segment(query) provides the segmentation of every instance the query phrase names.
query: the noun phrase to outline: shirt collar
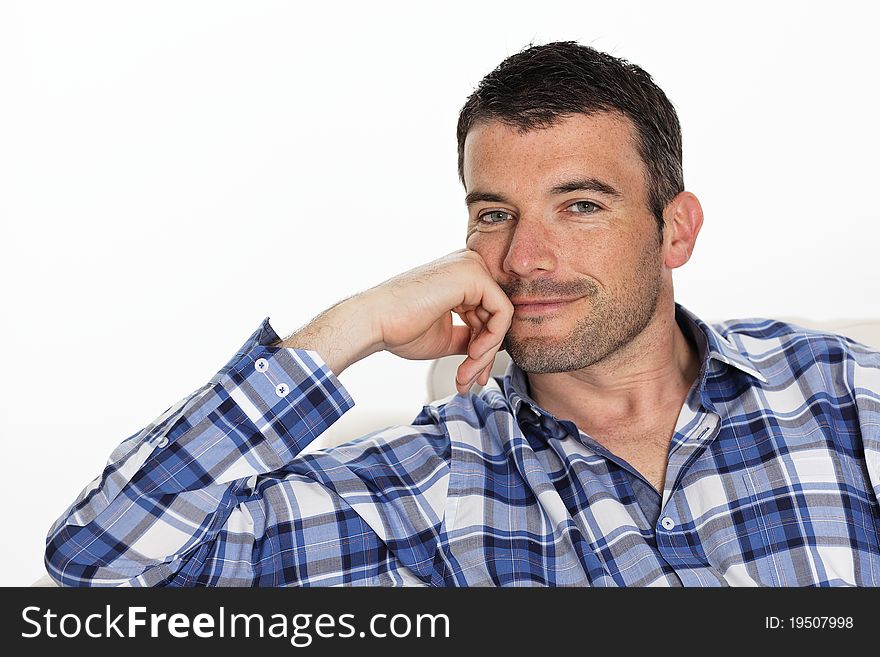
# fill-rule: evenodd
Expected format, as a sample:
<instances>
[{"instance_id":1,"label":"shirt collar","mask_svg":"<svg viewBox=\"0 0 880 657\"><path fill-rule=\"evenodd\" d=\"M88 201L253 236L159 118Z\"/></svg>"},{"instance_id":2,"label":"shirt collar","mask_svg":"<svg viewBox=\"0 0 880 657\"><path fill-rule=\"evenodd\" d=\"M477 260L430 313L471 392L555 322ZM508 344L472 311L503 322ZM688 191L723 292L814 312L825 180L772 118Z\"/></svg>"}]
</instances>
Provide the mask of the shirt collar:
<instances>
[{"instance_id":1,"label":"shirt collar","mask_svg":"<svg viewBox=\"0 0 880 657\"><path fill-rule=\"evenodd\" d=\"M702 388L708 373L712 371L709 360L715 360L737 369L765 383L767 379L756 367L749 357L709 324L679 304L675 302L675 316L679 326L693 337L697 346L701 363L698 385ZM522 410L533 419L547 413L530 397L528 380L525 372L511 361L507 368L502 381L502 388L516 418Z\"/></svg>"},{"instance_id":2,"label":"shirt collar","mask_svg":"<svg viewBox=\"0 0 880 657\"><path fill-rule=\"evenodd\" d=\"M714 359L736 368L756 378L764 383L768 383L766 377L760 372L747 354L739 349L711 325L702 320L679 304L675 302L676 312L676 318L681 325L682 321L691 328L691 335L695 336L699 345L703 339L700 355L703 368L708 366L707 359ZM704 349L708 352L708 356L703 350Z\"/></svg>"},{"instance_id":3,"label":"shirt collar","mask_svg":"<svg viewBox=\"0 0 880 657\"><path fill-rule=\"evenodd\" d=\"M528 393L529 387L526 373L511 360L508 365L502 383L503 391L513 411L514 417L519 417L521 410L533 419L546 412L538 406Z\"/></svg>"}]
</instances>

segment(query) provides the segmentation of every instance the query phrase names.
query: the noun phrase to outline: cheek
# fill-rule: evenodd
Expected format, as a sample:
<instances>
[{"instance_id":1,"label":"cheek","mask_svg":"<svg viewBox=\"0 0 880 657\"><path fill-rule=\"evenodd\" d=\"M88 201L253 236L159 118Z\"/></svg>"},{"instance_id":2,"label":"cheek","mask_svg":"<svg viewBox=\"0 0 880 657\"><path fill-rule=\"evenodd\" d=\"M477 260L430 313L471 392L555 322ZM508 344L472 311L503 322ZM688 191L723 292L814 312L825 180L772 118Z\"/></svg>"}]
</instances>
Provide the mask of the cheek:
<instances>
[{"instance_id":1,"label":"cheek","mask_svg":"<svg viewBox=\"0 0 880 657\"><path fill-rule=\"evenodd\" d=\"M504 246L504 241L498 238L498 236L479 232L474 232L466 239L466 247L471 250L476 252L489 264L500 258L503 258Z\"/></svg>"}]
</instances>

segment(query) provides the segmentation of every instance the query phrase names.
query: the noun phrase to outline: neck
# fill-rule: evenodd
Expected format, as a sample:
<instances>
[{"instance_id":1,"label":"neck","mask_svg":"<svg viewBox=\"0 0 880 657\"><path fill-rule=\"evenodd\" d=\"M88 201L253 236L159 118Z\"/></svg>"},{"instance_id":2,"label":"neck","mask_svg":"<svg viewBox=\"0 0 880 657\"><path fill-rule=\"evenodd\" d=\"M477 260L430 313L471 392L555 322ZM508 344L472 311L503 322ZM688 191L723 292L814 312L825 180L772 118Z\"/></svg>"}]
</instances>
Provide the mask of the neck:
<instances>
[{"instance_id":1,"label":"neck","mask_svg":"<svg viewBox=\"0 0 880 657\"><path fill-rule=\"evenodd\" d=\"M573 419L583 431L624 422L628 425L651 421L655 418L678 412L689 389L699 373L700 364L696 347L689 342L675 320L675 305L670 303L660 307L645 329L632 340L596 363L579 370L547 374L528 373L531 397L541 406L560 419Z\"/></svg>"}]
</instances>

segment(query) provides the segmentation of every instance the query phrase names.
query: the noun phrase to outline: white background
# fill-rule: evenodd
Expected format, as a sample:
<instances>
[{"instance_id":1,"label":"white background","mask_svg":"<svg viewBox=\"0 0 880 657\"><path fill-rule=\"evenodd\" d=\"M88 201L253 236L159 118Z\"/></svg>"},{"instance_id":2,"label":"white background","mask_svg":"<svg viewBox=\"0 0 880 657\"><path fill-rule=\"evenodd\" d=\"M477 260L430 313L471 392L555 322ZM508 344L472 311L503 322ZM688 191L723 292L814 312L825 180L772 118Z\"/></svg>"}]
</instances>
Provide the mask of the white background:
<instances>
[{"instance_id":1,"label":"white background","mask_svg":"<svg viewBox=\"0 0 880 657\"><path fill-rule=\"evenodd\" d=\"M528 44L573 38L645 67L673 101L683 124L686 186L702 200L706 218L693 259L675 274L676 299L705 319L793 314L814 319L880 316L878 176L880 93L876 3L740 2L445 2L433 8L414 2L45 2L0 2L0 189L3 375L0 379L3 498L0 585L27 585L41 575L45 534L53 521L100 470L114 446L213 375L266 316L284 337L333 302L463 246L465 209L456 170L455 126L458 110L483 75ZM421 409L427 364L378 354L347 370L341 378L359 407Z\"/></svg>"}]
</instances>

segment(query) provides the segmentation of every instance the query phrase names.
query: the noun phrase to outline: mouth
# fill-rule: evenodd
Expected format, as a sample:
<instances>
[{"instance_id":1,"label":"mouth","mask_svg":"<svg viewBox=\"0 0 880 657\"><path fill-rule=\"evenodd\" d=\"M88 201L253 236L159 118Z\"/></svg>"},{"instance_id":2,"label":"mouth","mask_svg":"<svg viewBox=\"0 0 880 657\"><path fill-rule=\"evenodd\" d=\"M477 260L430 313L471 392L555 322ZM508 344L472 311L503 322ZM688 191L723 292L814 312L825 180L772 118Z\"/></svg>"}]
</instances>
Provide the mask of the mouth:
<instances>
[{"instance_id":1,"label":"mouth","mask_svg":"<svg viewBox=\"0 0 880 657\"><path fill-rule=\"evenodd\" d=\"M519 303L514 303L514 316L546 315L555 313L577 301L579 299L572 299L570 300L547 301L537 300L535 302Z\"/></svg>"}]
</instances>

